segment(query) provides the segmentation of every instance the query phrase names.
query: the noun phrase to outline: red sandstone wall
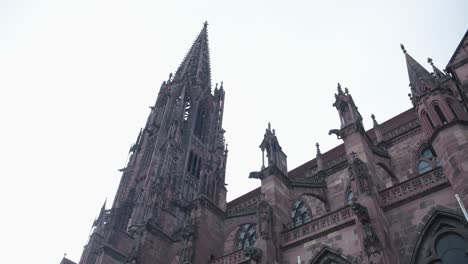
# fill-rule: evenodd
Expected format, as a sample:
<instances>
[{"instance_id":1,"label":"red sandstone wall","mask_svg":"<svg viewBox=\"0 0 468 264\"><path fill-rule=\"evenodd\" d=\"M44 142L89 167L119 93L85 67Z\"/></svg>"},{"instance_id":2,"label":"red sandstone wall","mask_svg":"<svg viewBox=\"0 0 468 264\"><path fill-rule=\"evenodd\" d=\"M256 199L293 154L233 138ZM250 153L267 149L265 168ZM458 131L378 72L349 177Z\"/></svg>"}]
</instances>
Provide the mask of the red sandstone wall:
<instances>
[{"instance_id":1,"label":"red sandstone wall","mask_svg":"<svg viewBox=\"0 0 468 264\"><path fill-rule=\"evenodd\" d=\"M392 162L394 174L398 179L401 182L418 175L416 168L417 164L418 152L422 144L426 142L424 134L421 129L416 129L418 130L412 132L408 135L406 135L400 139L394 141L394 143L388 150Z\"/></svg>"},{"instance_id":2,"label":"red sandstone wall","mask_svg":"<svg viewBox=\"0 0 468 264\"><path fill-rule=\"evenodd\" d=\"M358 238L356 228L356 224L336 231L320 237L284 251L283 256L284 264L297 264L297 256L301 256L302 263L308 263L323 246L326 246L335 249L342 249L342 253L345 255L351 255L355 256L359 255L362 247Z\"/></svg>"},{"instance_id":3,"label":"red sandstone wall","mask_svg":"<svg viewBox=\"0 0 468 264\"><path fill-rule=\"evenodd\" d=\"M326 180L328 192L327 194L330 207L330 210L333 211L338 209L342 207L346 204L345 194L347 185L349 181L349 173L347 168L328 176L327 176Z\"/></svg>"},{"instance_id":4,"label":"red sandstone wall","mask_svg":"<svg viewBox=\"0 0 468 264\"><path fill-rule=\"evenodd\" d=\"M458 209L458 205L454 197L454 194L450 186L443 189L414 200L390 210L385 213L387 219L390 226L390 231L393 238L392 242L396 247L400 256L404 256L410 246L413 244L416 237L416 227L422 222L423 216L424 218L433 207L444 206L451 209Z\"/></svg>"}]
</instances>

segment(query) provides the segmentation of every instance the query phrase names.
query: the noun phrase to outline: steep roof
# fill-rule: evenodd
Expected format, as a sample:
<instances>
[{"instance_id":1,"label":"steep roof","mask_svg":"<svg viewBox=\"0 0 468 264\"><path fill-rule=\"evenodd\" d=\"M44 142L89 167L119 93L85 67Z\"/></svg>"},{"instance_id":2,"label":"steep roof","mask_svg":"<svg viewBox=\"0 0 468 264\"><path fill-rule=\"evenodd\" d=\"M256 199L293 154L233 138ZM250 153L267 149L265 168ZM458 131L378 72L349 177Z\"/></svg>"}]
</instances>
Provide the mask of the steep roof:
<instances>
[{"instance_id":1,"label":"steep roof","mask_svg":"<svg viewBox=\"0 0 468 264\"><path fill-rule=\"evenodd\" d=\"M448 68L452 66L459 61L457 59L460 52L464 46L468 45L468 29L465 33L465 34L460 42L452 56L449 61L446 67Z\"/></svg>"}]
</instances>

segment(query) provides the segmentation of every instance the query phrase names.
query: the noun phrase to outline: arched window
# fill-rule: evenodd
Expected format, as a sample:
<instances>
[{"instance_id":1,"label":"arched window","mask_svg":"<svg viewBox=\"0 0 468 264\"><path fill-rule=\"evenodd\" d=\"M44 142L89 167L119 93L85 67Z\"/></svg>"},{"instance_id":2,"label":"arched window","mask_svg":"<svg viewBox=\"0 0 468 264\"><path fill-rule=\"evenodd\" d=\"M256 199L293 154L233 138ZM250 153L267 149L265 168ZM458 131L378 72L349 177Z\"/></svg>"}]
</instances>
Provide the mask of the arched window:
<instances>
[{"instance_id":1,"label":"arched window","mask_svg":"<svg viewBox=\"0 0 468 264\"><path fill-rule=\"evenodd\" d=\"M293 204L293 208L291 214L293 225L295 227L302 225L311 221L311 216L307 207L303 201L299 199Z\"/></svg>"},{"instance_id":2,"label":"arched window","mask_svg":"<svg viewBox=\"0 0 468 264\"><path fill-rule=\"evenodd\" d=\"M447 100L447 103L455 119L459 119L458 118L457 114L453 107L451 102Z\"/></svg>"},{"instance_id":3,"label":"arched window","mask_svg":"<svg viewBox=\"0 0 468 264\"><path fill-rule=\"evenodd\" d=\"M438 158L434 155L430 148L426 147L420 153L417 165L417 169L419 174L421 174L425 173L434 169L440 165Z\"/></svg>"},{"instance_id":4,"label":"arched window","mask_svg":"<svg viewBox=\"0 0 468 264\"><path fill-rule=\"evenodd\" d=\"M245 224L240 227L240 230L237 239L237 250L241 250L251 246L255 243L256 239L256 225L254 224Z\"/></svg>"},{"instance_id":5,"label":"arched window","mask_svg":"<svg viewBox=\"0 0 468 264\"><path fill-rule=\"evenodd\" d=\"M435 127L432 121L429 116L425 111L423 115L424 117L430 125L433 130Z\"/></svg>"},{"instance_id":6,"label":"arched window","mask_svg":"<svg viewBox=\"0 0 468 264\"><path fill-rule=\"evenodd\" d=\"M453 212L435 211L432 215L426 222L423 226L420 226L416 229L420 230L416 239L412 244L414 245L414 250L411 259L406 263L413 264L427 263L436 264L463 264L468 263L468 256L467 252L468 246L468 231L465 225L465 220L462 215L457 214Z\"/></svg>"},{"instance_id":7,"label":"arched window","mask_svg":"<svg viewBox=\"0 0 468 264\"><path fill-rule=\"evenodd\" d=\"M437 256L441 259L443 264L448 263L455 264L460 263L460 264L464 263L468 263L468 256L466 253L467 244L465 241L464 237L454 232L449 232L441 235L436 242L435 249Z\"/></svg>"},{"instance_id":8,"label":"arched window","mask_svg":"<svg viewBox=\"0 0 468 264\"><path fill-rule=\"evenodd\" d=\"M447 123L447 119L445 117L443 113L438 105L436 105L435 104L434 109L436 112L438 116L442 123L442 124L446 124Z\"/></svg>"},{"instance_id":9,"label":"arched window","mask_svg":"<svg viewBox=\"0 0 468 264\"><path fill-rule=\"evenodd\" d=\"M346 197L347 201L348 206L349 205L353 204L354 200L354 195L352 191L349 191Z\"/></svg>"}]
</instances>

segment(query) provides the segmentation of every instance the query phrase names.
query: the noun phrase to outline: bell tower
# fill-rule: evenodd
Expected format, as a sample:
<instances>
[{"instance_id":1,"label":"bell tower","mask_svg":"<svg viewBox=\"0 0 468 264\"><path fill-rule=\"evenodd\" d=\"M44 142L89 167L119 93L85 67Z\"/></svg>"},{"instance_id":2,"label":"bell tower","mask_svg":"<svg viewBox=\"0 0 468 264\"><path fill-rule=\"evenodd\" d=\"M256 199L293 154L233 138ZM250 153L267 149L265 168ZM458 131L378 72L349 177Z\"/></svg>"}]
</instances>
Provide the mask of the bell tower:
<instances>
[{"instance_id":1,"label":"bell tower","mask_svg":"<svg viewBox=\"0 0 468 264\"><path fill-rule=\"evenodd\" d=\"M202 221L215 221L226 208L225 175L227 152L222 125L225 94L222 81L212 92L207 27L206 21L202 29L174 75L170 74L168 79L162 83L156 101L151 110L144 128L140 132L135 143L130 149L130 155L126 167L122 169L122 178L111 209L101 211L101 215L94 225L97 232L93 233L80 261L81 264L111 263L100 259L113 259L118 263L162 263L201 263L207 262L209 254L215 254L208 245L199 243L203 237L198 225ZM211 232L209 240L217 243L217 232ZM109 255L105 248L119 252ZM96 256L92 251L99 251L99 247L104 250ZM120 260L114 257L120 255ZM203 250L198 249L204 246Z\"/></svg>"}]
</instances>

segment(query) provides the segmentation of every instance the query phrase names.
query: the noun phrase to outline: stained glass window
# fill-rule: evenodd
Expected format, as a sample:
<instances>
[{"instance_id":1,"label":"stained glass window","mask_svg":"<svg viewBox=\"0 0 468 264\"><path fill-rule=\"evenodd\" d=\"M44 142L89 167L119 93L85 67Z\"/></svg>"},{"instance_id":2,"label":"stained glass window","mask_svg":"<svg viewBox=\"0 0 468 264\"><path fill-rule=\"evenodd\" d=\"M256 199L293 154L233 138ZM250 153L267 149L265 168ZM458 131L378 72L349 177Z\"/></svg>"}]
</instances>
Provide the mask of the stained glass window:
<instances>
[{"instance_id":1,"label":"stained glass window","mask_svg":"<svg viewBox=\"0 0 468 264\"><path fill-rule=\"evenodd\" d=\"M311 216L307 207L303 201L301 200L295 200L297 201L293 204L293 208L291 213L291 217L293 222L293 226L296 227L302 225L311 221Z\"/></svg>"},{"instance_id":2,"label":"stained glass window","mask_svg":"<svg viewBox=\"0 0 468 264\"><path fill-rule=\"evenodd\" d=\"M239 250L247 248L245 247L253 246L256 240L256 225L254 224L245 224L240 227L240 229L238 234L237 245L237 249Z\"/></svg>"},{"instance_id":3,"label":"stained glass window","mask_svg":"<svg viewBox=\"0 0 468 264\"><path fill-rule=\"evenodd\" d=\"M456 233L451 232L442 235L436 242L436 252L438 256L442 261L443 264L447 263L456 264L468 263L468 257L465 251L467 247L464 237Z\"/></svg>"},{"instance_id":4,"label":"stained glass window","mask_svg":"<svg viewBox=\"0 0 468 264\"><path fill-rule=\"evenodd\" d=\"M439 160L438 159L429 148L425 148L420 154L419 160L417 165L417 169L420 175L421 174L422 174L432 170L433 169L439 166L440 166Z\"/></svg>"}]
</instances>

